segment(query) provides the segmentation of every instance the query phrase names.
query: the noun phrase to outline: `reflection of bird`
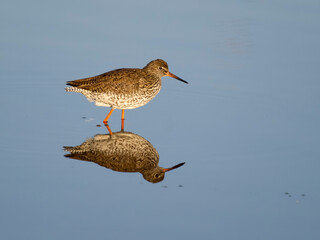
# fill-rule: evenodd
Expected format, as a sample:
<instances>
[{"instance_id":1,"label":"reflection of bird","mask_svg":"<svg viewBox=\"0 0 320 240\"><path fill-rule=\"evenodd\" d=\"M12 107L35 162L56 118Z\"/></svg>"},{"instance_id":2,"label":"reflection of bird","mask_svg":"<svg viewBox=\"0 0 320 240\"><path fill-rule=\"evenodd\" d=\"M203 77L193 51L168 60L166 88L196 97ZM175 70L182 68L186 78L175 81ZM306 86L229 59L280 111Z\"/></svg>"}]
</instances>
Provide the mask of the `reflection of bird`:
<instances>
[{"instance_id":1,"label":"reflection of bird","mask_svg":"<svg viewBox=\"0 0 320 240\"><path fill-rule=\"evenodd\" d=\"M175 78L183 82L187 83L187 82L169 72L167 63L160 59L149 62L143 69L133 68L127 68L119 69L104 73L100 75L88 78L67 82L71 87L66 88L66 91L73 92L80 92L90 101L95 101L97 106L106 106L111 107L111 110L103 122L107 123L108 119L112 113L114 109L122 109L122 119L124 119L124 109L131 109L140 107L146 104L154 98L159 92L161 88L161 77L168 76Z\"/></svg>"},{"instance_id":2,"label":"reflection of bird","mask_svg":"<svg viewBox=\"0 0 320 240\"><path fill-rule=\"evenodd\" d=\"M121 172L140 172L146 180L155 183L159 182L163 180L166 172L182 166L185 163L181 163L170 168L163 168L158 166L159 159L159 155L156 149L152 145L152 144L142 137L138 135L128 132L115 132L117 133L102 135L104 134L99 134L87 140L79 146L71 147L64 147L65 150L71 153L64 156L66 157L81 160L94 162L104 167Z\"/></svg>"}]
</instances>

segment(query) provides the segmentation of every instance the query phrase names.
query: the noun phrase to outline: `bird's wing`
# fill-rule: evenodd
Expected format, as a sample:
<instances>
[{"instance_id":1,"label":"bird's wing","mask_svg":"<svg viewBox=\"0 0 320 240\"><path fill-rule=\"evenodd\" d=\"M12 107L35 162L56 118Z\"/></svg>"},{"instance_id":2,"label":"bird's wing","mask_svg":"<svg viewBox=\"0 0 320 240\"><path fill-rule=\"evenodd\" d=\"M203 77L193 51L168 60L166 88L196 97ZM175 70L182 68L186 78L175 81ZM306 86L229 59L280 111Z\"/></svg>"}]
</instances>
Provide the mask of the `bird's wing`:
<instances>
[{"instance_id":1,"label":"bird's wing","mask_svg":"<svg viewBox=\"0 0 320 240\"><path fill-rule=\"evenodd\" d=\"M139 89L139 81L141 77L140 73L141 69L118 69L108 72L104 73L100 75L88 78L81 79L72 81L68 81L67 84L68 85L79 88L92 91L93 92L102 92L106 89L111 90L116 90L114 91L125 89Z\"/></svg>"}]
</instances>

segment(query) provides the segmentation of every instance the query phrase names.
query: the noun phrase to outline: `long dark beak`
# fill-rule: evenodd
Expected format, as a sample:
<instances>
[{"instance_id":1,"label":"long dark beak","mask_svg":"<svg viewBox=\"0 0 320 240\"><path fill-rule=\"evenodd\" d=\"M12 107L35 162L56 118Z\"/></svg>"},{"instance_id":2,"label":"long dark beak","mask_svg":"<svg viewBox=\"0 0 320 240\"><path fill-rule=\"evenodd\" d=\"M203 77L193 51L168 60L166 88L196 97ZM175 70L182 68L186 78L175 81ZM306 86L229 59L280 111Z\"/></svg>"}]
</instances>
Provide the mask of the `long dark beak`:
<instances>
[{"instance_id":1,"label":"long dark beak","mask_svg":"<svg viewBox=\"0 0 320 240\"><path fill-rule=\"evenodd\" d=\"M188 84L188 82L171 73L169 72L167 72L166 75L167 76L174 78L183 82L187 84Z\"/></svg>"},{"instance_id":2,"label":"long dark beak","mask_svg":"<svg viewBox=\"0 0 320 240\"><path fill-rule=\"evenodd\" d=\"M164 173L165 172L170 171L174 169L178 168L185 164L185 162L181 162L183 163L180 163L170 168L164 168L162 169Z\"/></svg>"}]
</instances>

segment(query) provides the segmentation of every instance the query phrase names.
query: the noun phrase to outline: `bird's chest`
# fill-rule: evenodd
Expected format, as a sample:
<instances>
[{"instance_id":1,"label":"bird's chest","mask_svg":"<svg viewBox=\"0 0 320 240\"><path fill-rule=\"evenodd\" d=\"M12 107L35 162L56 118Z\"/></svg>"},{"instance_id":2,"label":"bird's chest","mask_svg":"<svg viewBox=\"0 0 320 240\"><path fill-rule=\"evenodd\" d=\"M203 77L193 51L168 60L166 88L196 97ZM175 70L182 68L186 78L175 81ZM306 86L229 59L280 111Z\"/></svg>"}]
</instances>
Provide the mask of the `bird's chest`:
<instances>
[{"instance_id":1,"label":"bird's chest","mask_svg":"<svg viewBox=\"0 0 320 240\"><path fill-rule=\"evenodd\" d=\"M148 100L150 100L156 96L159 92L161 89L161 79L152 79L152 81L142 81L139 86L139 95Z\"/></svg>"}]
</instances>

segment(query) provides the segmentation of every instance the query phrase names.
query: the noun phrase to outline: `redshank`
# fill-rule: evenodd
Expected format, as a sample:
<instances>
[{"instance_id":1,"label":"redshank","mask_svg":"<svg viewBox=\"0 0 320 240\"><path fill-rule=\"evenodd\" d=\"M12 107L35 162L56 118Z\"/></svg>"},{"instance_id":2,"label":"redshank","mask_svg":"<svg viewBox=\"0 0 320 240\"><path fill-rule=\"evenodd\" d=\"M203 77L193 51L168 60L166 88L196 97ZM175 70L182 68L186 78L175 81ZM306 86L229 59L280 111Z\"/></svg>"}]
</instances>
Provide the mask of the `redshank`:
<instances>
[{"instance_id":1,"label":"redshank","mask_svg":"<svg viewBox=\"0 0 320 240\"><path fill-rule=\"evenodd\" d=\"M83 94L88 100L92 102L94 101L97 106L104 106L111 107L110 111L103 122L106 124L114 109L122 109L122 129L123 131L124 111L126 109L132 109L140 107L146 104L154 98L159 92L161 88L161 78L164 76L169 76L188 84L188 82L169 72L167 63L161 59L157 59L150 62L142 69L136 68L123 68L110 71L97 76L67 82L71 87L65 88L66 91L71 92L78 92Z\"/></svg>"},{"instance_id":2,"label":"redshank","mask_svg":"<svg viewBox=\"0 0 320 240\"><path fill-rule=\"evenodd\" d=\"M149 141L138 135L133 133L120 131L112 134L98 134L93 137L88 139L80 145L72 147L70 146L65 146L63 150L70 152L70 154L66 154L65 157L80 160L93 162L115 171L122 172L140 172L147 181L154 183L162 181L165 177L165 173L182 166L184 162L178 164L169 168L163 168L158 166L159 160L159 155L157 151Z\"/></svg>"}]
</instances>

